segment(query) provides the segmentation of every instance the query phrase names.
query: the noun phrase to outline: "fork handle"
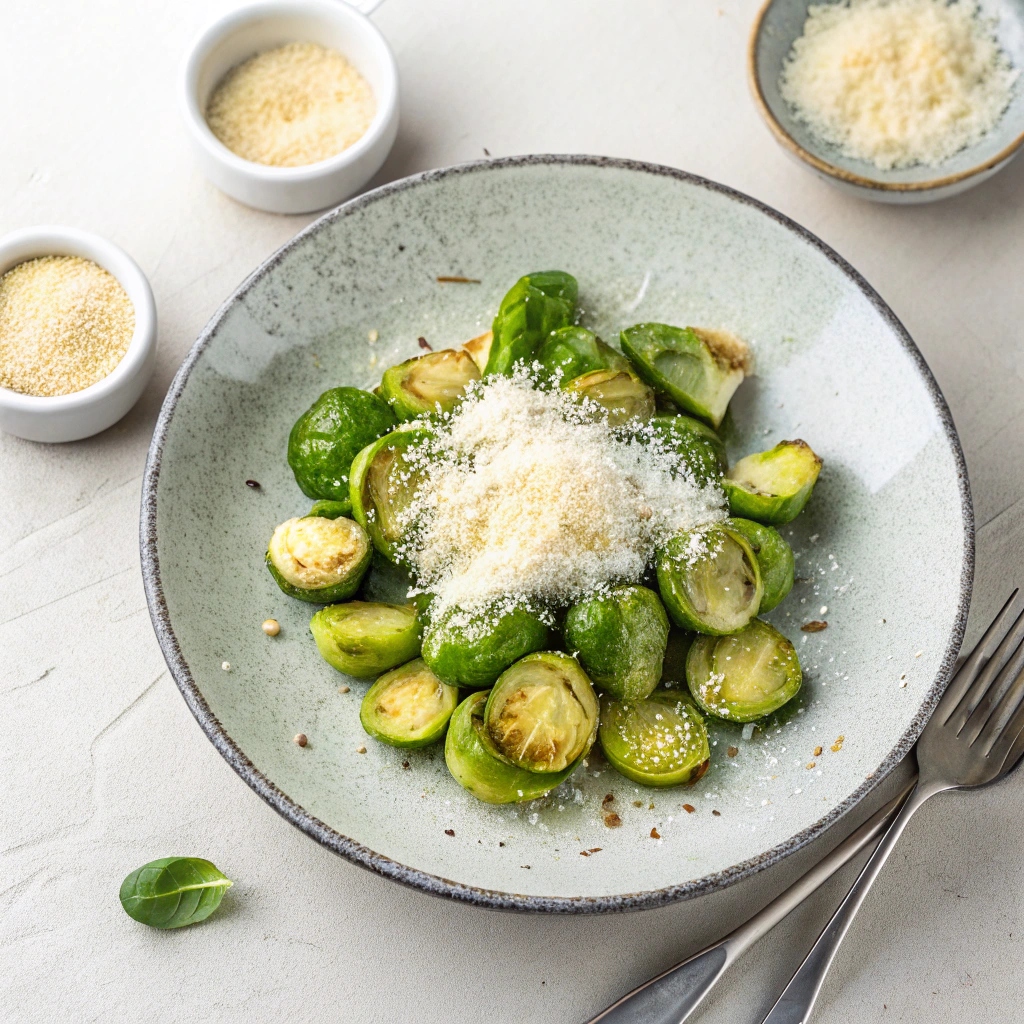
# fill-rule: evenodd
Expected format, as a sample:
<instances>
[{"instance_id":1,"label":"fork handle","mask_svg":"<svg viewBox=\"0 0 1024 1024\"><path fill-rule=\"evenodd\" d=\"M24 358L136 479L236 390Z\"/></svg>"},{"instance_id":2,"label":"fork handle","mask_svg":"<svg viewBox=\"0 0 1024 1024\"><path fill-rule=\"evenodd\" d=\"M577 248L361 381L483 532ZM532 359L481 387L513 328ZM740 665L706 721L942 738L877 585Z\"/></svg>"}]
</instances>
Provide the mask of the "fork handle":
<instances>
[{"instance_id":1,"label":"fork handle","mask_svg":"<svg viewBox=\"0 0 1024 1024\"><path fill-rule=\"evenodd\" d=\"M838 949L856 914L911 817L928 798L950 787L944 784L933 782L919 782L892 823L885 832L851 889L830 920L801 965L762 1024L805 1024L808 1020L826 975Z\"/></svg>"}]
</instances>

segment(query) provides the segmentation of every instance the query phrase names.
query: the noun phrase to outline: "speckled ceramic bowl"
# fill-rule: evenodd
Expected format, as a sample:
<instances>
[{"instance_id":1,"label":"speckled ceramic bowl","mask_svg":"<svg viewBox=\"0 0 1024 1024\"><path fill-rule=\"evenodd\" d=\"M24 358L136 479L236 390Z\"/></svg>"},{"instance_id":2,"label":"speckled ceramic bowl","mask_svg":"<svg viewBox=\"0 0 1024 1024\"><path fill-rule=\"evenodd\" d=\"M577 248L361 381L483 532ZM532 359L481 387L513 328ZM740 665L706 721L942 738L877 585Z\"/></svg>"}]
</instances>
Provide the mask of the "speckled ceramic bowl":
<instances>
[{"instance_id":1,"label":"speckled ceramic bowl","mask_svg":"<svg viewBox=\"0 0 1024 1024\"><path fill-rule=\"evenodd\" d=\"M876 201L900 204L915 204L951 197L983 182L1006 166L1024 143L1024 82L1018 80L1010 105L997 125L977 143L957 153L938 166L920 166L883 170L866 161L854 159L817 137L806 124L796 119L779 92L780 75L795 40L802 35L809 6L823 0L767 0L752 27L749 48L749 78L756 105L779 144L791 156L843 191ZM1024 2L1020 0L978 0L982 17L991 22L998 41L1016 68L1024 67Z\"/></svg>"},{"instance_id":2,"label":"speckled ceramic bowl","mask_svg":"<svg viewBox=\"0 0 1024 1024\"><path fill-rule=\"evenodd\" d=\"M195 345L170 389L151 445L142 507L142 554L151 615L171 671L202 728L233 767L269 804L315 839L355 862L420 889L490 907L583 912L648 907L722 888L799 850L856 805L909 750L940 693L959 648L969 601L973 548L972 515L962 455L945 403L917 348L875 292L833 252L803 229L746 196L669 168L589 157L525 157L431 172L380 188L323 217L262 265L221 308ZM620 327L645 318L725 327L752 341L760 369L735 398L730 444L733 456L797 435L811 442L826 462L812 503L790 532L800 577L790 598L769 617L796 642L808 679L797 702L750 740L728 724L714 727L712 768L693 789L658 791L636 787L595 757L566 787L532 806L496 807L475 802L448 775L440 748L405 753L371 741L359 727L358 706L367 684L342 677L320 659L307 629L311 608L281 595L262 562L274 525L309 508L284 461L289 426L320 392L338 384L373 387L386 366L416 353L419 335L438 347L468 339L488 324L503 293L520 274L537 268L563 267L579 277L585 320L611 339ZM623 824L607 828L601 805L609 793ZM273 640L259 630L269 615L283 625ZM479 284L438 283L447 274L479 279ZM829 621L824 632L800 632L810 619ZM299 731L310 737L305 749L291 742Z\"/></svg>"}]
</instances>

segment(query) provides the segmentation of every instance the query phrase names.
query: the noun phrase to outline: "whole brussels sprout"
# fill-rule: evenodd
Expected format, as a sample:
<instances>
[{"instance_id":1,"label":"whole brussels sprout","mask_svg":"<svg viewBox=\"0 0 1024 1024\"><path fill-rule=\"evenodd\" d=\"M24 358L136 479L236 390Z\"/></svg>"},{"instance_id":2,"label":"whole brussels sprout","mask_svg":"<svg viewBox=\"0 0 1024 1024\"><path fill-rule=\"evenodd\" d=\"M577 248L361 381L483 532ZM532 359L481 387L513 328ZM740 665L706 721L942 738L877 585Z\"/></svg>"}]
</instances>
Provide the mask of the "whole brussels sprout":
<instances>
[{"instance_id":1,"label":"whole brussels sprout","mask_svg":"<svg viewBox=\"0 0 1024 1024\"><path fill-rule=\"evenodd\" d=\"M730 527L744 535L756 555L763 588L759 614L772 610L789 594L794 582L795 563L793 551L787 542L775 528L744 519L734 518L729 520Z\"/></svg>"},{"instance_id":2,"label":"whole brussels sprout","mask_svg":"<svg viewBox=\"0 0 1024 1024\"><path fill-rule=\"evenodd\" d=\"M315 613L310 623L310 628L321 656L334 668L357 678L371 678L417 657L420 653L421 629L414 606L353 601L348 603L330 605Z\"/></svg>"},{"instance_id":3,"label":"whole brussels sprout","mask_svg":"<svg viewBox=\"0 0 1024 1024\"><path fill-rule=\"evenodd\" d=\"M396 747L408 749L420 748L432 744L442 737L458 702L458 688L442 683L420 658L383 674L369 689L361 702L360 720L365 731L375 738Z\"/></svg>"},{"instance_id":4,"label":"whole brussels sprout","mask_svg":"<svg viewBox=\"0 0 1024 1024\"><path fill-rule=\"evenodd\" d=\"M725 415L730 399L744 378L749 359L747 347L737 339L721 333L654 323L642 323L623 330L620 336L621 347L642 379L677 404L680 409L706 421L717 429Z\"/></svg>"},{"instance_id":5,"label":"whole brussels sprout","mask_svg":"<svg viewBox=\"0 0 1024 1024\"><path fill-rule=\"evenodd\" d=\"M516 662L501 675L488 696L484 716L487 732L499 757L520 768L537 773L559 773L571 766L589 751L596 737L599 713L599 705L590 680L574 658L559 652L544 651L530 654Z\"/></svg>"},{"instance_id":6,"label":"whole brussels sprout","mask_svg":"<svg viewBox=\"0 0 1024 1024\"><path fill-rule=\"evenodd\" d=\"M484 690L469 695L456 709L450 721L445 744L445 759L451 774L461 786L482 801L494 804L525 802L541 797L559 785L575 771L581 758L560 772L535 773L515 766L498 756L484 723L484 712L489 694Z\"/></svg>"},{"instance_id":7,"label":"whole brussels sprout","mask_svg":"<svg viewBox=\"0 0 1024 1024\"><path fill-rule=\"evenodd\" d=\"M517 362L531 362L542 343L553 331L573 324L578 289L577 282L571 275L558 271L532 273L520 279L504 297L492 325L493 338L484 375L509 374Z\"/></svg>"},{"instance_id":8,"label":"whole brussels sprout","mask_svg":"<svg viewBox=\"0 0 1024 1024\"><path fill-rule=\"evenodd\" d=\"M669 787L698 781L710 766L710 750L707 730L702 717L691 703L672 691L659 690L642 700L633 702L620 701L602 697L598 736L603 752L613 767L632 781L652 787Z\"/></svg>"},{"instance_id":9,"label":"whole brussels sprout","mask_svg":"<svg viewBox=\"0 0 1024 1024\"><path fill-rule=\"evenodd\" d=\"M382 399L368 392L352 387L339 387L324 392L293 426L289 436L287 458L299 487L310 498L344 501L349 500L349 473L352 461L360 450L396 426L396 416Z\"/></svg>"},{"instance_id":10,"label":"whole brussels sprout","mask_svg":"<svg viewBox=\"0 0 1024 1024\"><path fill-rule=\"evenodd\" d=\"M409 460L405 450L419 446L430 438L430 432L422 428L401 427L373 442L359 452L352 463L350 489L353 516L367 531L376 549L392 561L401 561L400 545L408 526L403 517L414 500L425 473L424 467Z\"/></svg>"},{"instance_id":11,"label":"whole brussels sprout","mask_svg":"<svg viewBox=\"0 0 1024 1024\"><path fill-rule=\"evenodd\" d=\"M592 401L606 410L609 424L613 427L623 426L631 422L651 420L655 412L654 392L630 370L609 370L592 371L563 384L563 389L569 393Z\"/></svg>"},{"instance_id":12,"label":"whole brussels sprout","mask_svg":"<svg viewBox=\"0 0 1024 1024\"><path fill-rule=\"evenodd\" d=\"M803 510L811 495L823 462L803 440L784 441L768 451L747 456L730 469L722 481L733 515L768 524L784 524L790 522Z\"/></svg>"},{"instance_id":13,"label":"whole brussels sprout","mask_svg":"<svg viewBox=\"0 0 1024 1024\"><path fill-rule=\"evenodd\" d=\"M702 486L720 480L727 466L725 446L714 430L699 420L683 415L659 414L649 421L649 428L657 434L665 448L676 453L692 474L695 481Z\"/></svg>"},{"instance_id":14,"label":"whole brussels sprout","mask_svg":"<svg viewBox=\"0 0 1024 1024\"><path fill-rule=\"evenodd\" d=\"M350 519L308 516L289 520L276 527L265 556L268 569L282 591L292 597L313 603L326 604L347 600L355 593L370 563L371 547L368 536L359 524Z\"/></svg>"},{"instance_id":15,"label":"whole brussels sprout","mask_svg":"<svg viewBox=\"0 0 1024 1024\"><path fill-rule=\"evenodd\" d=\"M430 616L423 643L423 658L438 676L449 683L470 689L490 688L506 668L518 659L545 646L548 642L549 628L537 615L521 605L503 613L486 611L470 616L460 608L452 608L437 617Z\"/></svg>"},{"instance_id":16,"label":"whole brussels sprout","mask_svg":"<svg viewBox=\"0 0 1024 1024\"><path fill-rule=\"evenodd\" d=\"M757 559L746 537L727 522L676 535L657 555L657 575L660 593L671 618L680 627L714 635L733 633L744 627L758 612L763 590Z\"/></svg>"},{"instance_id":17,"label":"whole brussels sprout","mask_svg":"<svg viewBox=\"0 0 1024 1024\"><path fill-rule=\"evenodd\" d=\"M758 719L775 711L796 695L802 683L802 672L795 649L788 639L768 623L756 618L741 631L732 635L719 637L703 636L696 639L687 657L687 682L694 699L708 713L727 720L744 723Z\"/></svg>"},{"instance_id":18,"label":"whole brussels sprout","mask_svg":"<svg viewBox=\"0 0 1024 1024\"><path fill-rule=\"evenodd\" d=\"M628 370L631 366L626 358L587 329L579 326L568 326L555 331L540 345L536 359L549 374L560 377L561 381L567 381L596 370Z\"/></svg>"},{"instance_id":19,"label":"whole brussels sprout","mask_svg":"<svg viewBox=\"0 0 1024 1024\"><path fill-rule=\"evenodd\" d=\"M595 685L617 698L624 700L639 700L652 693L661 678L669 631L668 617L658 595L643 586L623 585L590 597L572 606L566 616L564 631L568 649L578 655L580 662Z\"/></svg>"},{"instance_id":20,"label":"whole brussels sprout","mask_svg":"<svg viewBox=\"0 0 1024 1024\"><path fill-rule=\"evenodd\" d=\"M431 352L408 360L387 370L383 375L381 386L382 396L392 408L400 421L410 420L427 414L451 412L465 394L469 384L480 379L480 373L471 355L463 350L446 349Z\"/></svg>"}]
</instances>

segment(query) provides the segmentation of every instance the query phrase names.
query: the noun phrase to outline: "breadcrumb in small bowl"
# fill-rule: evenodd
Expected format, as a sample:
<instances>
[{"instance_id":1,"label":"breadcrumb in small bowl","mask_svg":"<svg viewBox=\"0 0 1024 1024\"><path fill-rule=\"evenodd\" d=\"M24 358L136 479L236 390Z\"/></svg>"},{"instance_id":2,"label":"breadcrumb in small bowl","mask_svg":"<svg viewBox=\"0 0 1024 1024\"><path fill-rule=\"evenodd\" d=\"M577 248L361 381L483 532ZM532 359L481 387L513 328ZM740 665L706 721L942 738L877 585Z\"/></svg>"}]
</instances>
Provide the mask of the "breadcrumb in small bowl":
<instances>
[{"instance_id":1,"label":"breadcrumb in small bowl","mask_svg":"<svg viewBox=\"0 0 1024 1024\"><path fill-rule=\"evenodd\" d=\"M748 73L756 106L784 151L845 192L885 203L914 204L952 197L988 179L1008 164L1024 143L1024 7L1006 0L767 0L754 22L749 42Z\"/></svg>"},{"instance_id":2,"label":"breadcrumb in small bowl","mask_svg":"<svg viewBox=\"0 0 1024 1024\"><path fill-rule=\"evenodd\" d=\"M0 381L0 430L28 440L52 443L79 440L101 432L120 420L137 402L155 369L157 325L155 303L147 277L125 251L99 236L73 228L46 226L17 231L0 238Z\"/></svg>"},{"instance_id":3,"label":"breadcrumb in small bowl","mask_svg":"<svg viewBox=\"0 0 1024 1024\"><path fill-rule=\"evenodd\" d=\"M394 143L398 127L398 76L396 62L382 34L361 11L375 8L375 0L366 0L357 7L337 0L265 0L238 9L212 23L199 37L186 56L179 82L180 108L201 170L222 192L249 206L273 213L303 213L332 207L356 193L380 168Z\"/></svg>"}]
</instances>

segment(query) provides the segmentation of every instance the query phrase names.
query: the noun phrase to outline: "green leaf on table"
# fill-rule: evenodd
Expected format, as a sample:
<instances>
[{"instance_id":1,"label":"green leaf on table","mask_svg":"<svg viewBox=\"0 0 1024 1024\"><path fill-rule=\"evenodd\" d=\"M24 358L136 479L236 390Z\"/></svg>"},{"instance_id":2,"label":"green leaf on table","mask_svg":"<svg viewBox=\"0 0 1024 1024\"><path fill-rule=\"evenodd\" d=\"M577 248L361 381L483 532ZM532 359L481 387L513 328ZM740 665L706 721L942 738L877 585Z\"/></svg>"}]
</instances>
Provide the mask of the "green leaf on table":
<instances>
[{"instance_id":1,"label":"green leaf on table","mask_svg":"<svg viewBox=\"0 0 1024 1024\"><path fill-rule=\"evenodd\" d=\"M136 921L160 929L172 929L203 921L218 908L225 892L233 883L208 860L190 857L169 857L152 861L137 869L127 876L121 886L119 896L125 912Z\"/></svg>"}]
</instances>

